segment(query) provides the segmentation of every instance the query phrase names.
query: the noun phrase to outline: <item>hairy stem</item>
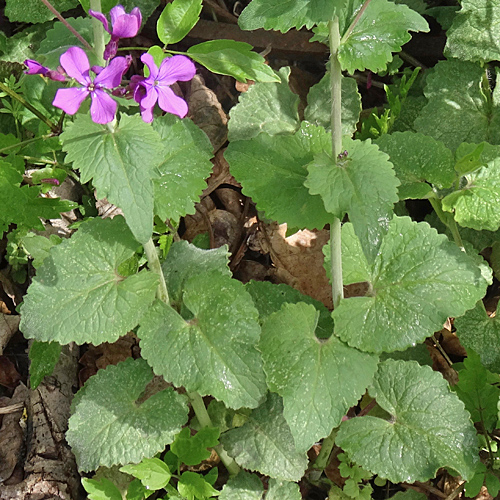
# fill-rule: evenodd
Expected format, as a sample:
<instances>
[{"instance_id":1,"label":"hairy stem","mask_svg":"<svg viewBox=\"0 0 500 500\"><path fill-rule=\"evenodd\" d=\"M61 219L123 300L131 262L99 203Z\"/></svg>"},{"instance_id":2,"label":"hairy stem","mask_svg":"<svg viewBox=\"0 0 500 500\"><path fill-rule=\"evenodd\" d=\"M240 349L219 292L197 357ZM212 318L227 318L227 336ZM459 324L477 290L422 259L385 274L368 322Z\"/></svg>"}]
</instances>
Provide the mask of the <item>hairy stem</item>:
<instances>
[{"instance_id":1,"label":"hairy stem","mask_svg":"<svg viewBox=\"0 0 500 500\"><path fill-rule=\"evenodd\" d=\"M51 4L48 0L40 0L57 18L86 48L91 50L92 48L90 44L75 30Z\"/></svg>"},{"instance_id":2,"label":"hairy stem","mask_svg":"<svg viewBox=\"0 0 500 500\"><path fill-rule=\"evenodd\" d=\"M105 44L104 41L104 27L100 21L92 17L92 21L93 37L94 46L93 50L97 57L100 65L103 65L105 62L103 56ZM101 12L101 0L90 0L90 9L94 11Z\"/></svg>"},{"instance_id":3,"label":"hairy stem","mask_svg":"<svg viewBox=\"0 0 500 500\"><path fill-rule=\"evenodd\" d=\"M37 109L33 106L20 95L2 83L0 83L0 89L6 93L11 97L16 100L20 103L39 118L43 122L47 125L54 134L60 133L60 131L56 124L53 123L50 119L45 116Z\"/></svg>"},{"instance_id":4,"label":"hairy stem","mask_svg":"<svg viewBox=\"0 0 500 500\"><path fill-rule=\"evenodd\" d=\"M161 266L157 252L153 240L150 238L147 243L144 244L144 248L150 269L158 275L160 279L160 283L158 287L157 293L157 297L168 305L170 301L165 279Z\"/></svg>"}]
</instances>

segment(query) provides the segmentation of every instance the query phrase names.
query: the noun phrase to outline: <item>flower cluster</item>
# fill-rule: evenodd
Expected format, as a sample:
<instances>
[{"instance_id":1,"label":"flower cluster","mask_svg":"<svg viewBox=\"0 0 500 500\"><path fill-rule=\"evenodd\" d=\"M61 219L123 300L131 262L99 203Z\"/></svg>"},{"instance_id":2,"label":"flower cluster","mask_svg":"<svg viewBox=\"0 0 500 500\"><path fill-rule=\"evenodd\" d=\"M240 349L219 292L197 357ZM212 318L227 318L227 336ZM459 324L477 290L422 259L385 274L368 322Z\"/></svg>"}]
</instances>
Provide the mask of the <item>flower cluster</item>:
<instances>
[{"instance_id":1,"label":"flower cluster","mask_svg":"<svg viewBox=\"0 0 500 500\"><path fill-rule=\"evenodd\" d=\"M156 101L163 111L174 114L182 118L186 116L188 111L187 103L171 89L171 85L178 81L189 81L194 77L196 69L192 61L187 57L179 55L164 59L158 68L150 54L144 54L140 60L149 68L149 77L133 75L128 88L119 88L123 77L131 64L131 56L116 57L119 39L137 36L142 20L140 10L136 7L128 15L122 5L118 5L110 10L111 28L106 17L101 13L90 10L89 14L100 21L111 36L110 42L106 45L103 57L108 63L105 67L95 66L91 67L86 53L80 47L71 47L60 56L60 66L55 72L33 60L25 60L28 75L39 74L56 81L66 81L68 77L81 85L77 87L62 88L57 91L52 104L71 115L76 113L84 100L90 95L91 99L90 114L94 123L105 124L111 122L116 115L117 103L110 95L123 95L128 91L139 105L143 120L150 123L153 119L153 111Z\"/></svg>"}]
</instances>

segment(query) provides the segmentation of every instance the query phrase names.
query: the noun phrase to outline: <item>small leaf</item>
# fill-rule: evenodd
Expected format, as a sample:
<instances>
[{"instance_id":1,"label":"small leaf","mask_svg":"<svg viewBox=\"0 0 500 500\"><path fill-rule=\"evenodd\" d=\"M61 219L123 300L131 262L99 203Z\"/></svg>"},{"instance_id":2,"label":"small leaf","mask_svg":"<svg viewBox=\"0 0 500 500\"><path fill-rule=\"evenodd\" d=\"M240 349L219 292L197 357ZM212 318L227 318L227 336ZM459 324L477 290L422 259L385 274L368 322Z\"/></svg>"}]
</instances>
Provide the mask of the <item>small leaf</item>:
<instances>
[{"instance_id":1,"label":"small leaf","mask_svg":"<svg viewBox=\"0 0 500 500\"><path fill-rule=\"evenodd\" d=\"M94 219L82 224L77 232L69 239L51 248L50 255L46 258L29 288L22 307L21 329L26 337L44 341L55 341L64 344L74 341L80 344L87 342L97 345L103 342L112 342L135 327L143 313L154 300L158 281L157 275L146 270L125 278L117 274L118 266L134 254L138 245L121 216L113 219Z\"/></svg>"},{"instance_id":2,"label":"small leaf","mask_svg":"<svg viewBox=\"0 0 500 500\"><path fill-rule=\"evenodd\" d=\"M120 471L131 475L140 480L146 489L155 491L164 488L169 482L171 477L171 473L167 465L161 460L157 458L145 458L138 464L134 464L121 467Z\"/></svg>"},{"instance_id":3,"label":"small leaf","mask_svg":"<svg viewBox=\"0 0 500 500\"><path fill-rule=\"evenodd\" d=\"M214 489L208 482L204 480L202 476L193 472L187 471L182 474L179 479L178 485L177 485L179 493L184 497L190 500L198 499L203 500L214 496L218 496L220 492Z\"/></svg>"},{"instance_id":4,"label":"small leaf","mask_svg":"<svg viewBox=\"0 0 500 500\"><path fill-rule=\"evenodd\" d=\"M264 488L262 483L258 476L243 470L235 476L230 477L225 485L224 485L220 495L220 500L261 500L264 492Z\"/></svg>"},{"instance_id":5,"label":"small leaf","mask_svg":"<svg viewBox=\"0 0 500 500\"><path fill-rule=\"evenodd\" d=\"M378 358L349 347L333 336L322 342L314 335L318 314L313 306L302 303L284 305L280 311L269 316L264 323L259 348L263 357L268 387L283 397L284 415L294 438L296 448L300 452L305 452L317 441L329 435L334 427L338 426L350 407L356 404L363 394L372 379L377 367ZM358 367L353 373L352 366Z\"/></svg>"},{"instance_id":6,"label":"small leaf","mask_svg":"<svg viewBox=\"0 0 500 500\"><path fill-rule=\"evenodd\" d=\"M129 358L125 361L98 371L77 394L73 402L73 414L69 420L69 426L66 437L76 457L79 469L85 471L93 470L102 465L109 467L116 464L138 462L145 457L151 457L165 448L173 439L187 421L188 411L185 397L168 388L152 395L142 403L138 403L138 399L153 378L153 373L146 361Z\"/></svg>"},{"instance_id":7,"label":"small leaf","mask_svg":"<svg viewBox=\"0 0 500 500\"><path fill-rule=\"evenodd\" d=\"M259 54L252 51L252 46L244 42L240 42L232 40L212 40L192 46L188 49L187 53L192 59L201 64L211 71L215 73L231 76L243 83L247 80L252 80L262 82L279 82L279 79L271 68L265 64L264 58Z\"/></svg>"},{"instance_id":8,"label":"small leaf","mask_svg":"<svg viewBox=\"0 0 500 500\"><path fill-rule=\"evenodd\" d=\"M166 5L157 22L157 30L158 38L166 45L177 43L182 40L197 23L202 9L202 0L176 0Z\"/></svg>"},{"instance_id":9,"label":"small leaf","mask_svg":"<svg viewBox=\"0 0 500 500\"><path fill-rule=\"evenodd\" d=\"M315 229L323 228L333 217L326 212L321 197L311 195L304 185L307 175L306 165L312 161L315 154L325 150L331 150L331 137L323 129L304 122L301 128L293 135L282 135L272 136L262 133L250 140L230 142L225 155L233 174L243 187L243 192L253 199L259 209L264 211L267 218L273 219L280 223L287 222L291 227ZM247 168L250 163L252 168Z\"/></svg>"},{"instance_id":10,"label":"small leaf","mask_svg":"<svg viewBox=\"0 0 500 500\"><path fill-rule=\"evenodd\" d=\"M99 481L94 479L82 478L82 484L85 490L88 494L88 500L122 500L122 496L119 489L112 483L109 479L103 478Z\"/></svg>"},{"instance_id":11,"label":"small leaf","mask_svg":"<svg viewBox=\"0 0 500 500\"><path fill-rule=\"evenodd\" d=\"M392 53L400 51L402 46L412 38L407 31L417 31L429 32L429 26L422 16L405 5L397 5L387 0L372 0L352 30L341 34L342 38L338 56L342 69L352 74L357 70L363 71L368 69L376 73L385 69L388 62L392 61ZM346 28L355 20L358 10L352 10L347 19L342 20Z\"/></svg>"},{"instance_id":12,"label":"small leaf","mask_svg":"<svg viewBox=\"0 0 500 500\"><path fill-rule=\"evenodd\" d=\"M229 141L247 140L257 136L261 131L271 135L294 133L300 126L298 110L299 97L291 91L288 82L290 74L290 67L283 67L277 72L282 81L278 83L257 83L249 87L248 91L240 95L238 104L230 109L230 119L228 123L228 137Z\"/></svg>"},{"instance_id":13,"label":"small leaf","mask_svg":"<svg viewBox=\"0 0 500 500\"><path fill-rule=\"evenodd\" d=\"M487 284L474 260L463 252L444 235L439 234L426 223L416 223L405 217L394 217L389 226L389 230L382 243L379 254L370 269L358 251L359 245L350 224L345 224L342 233L342 254L353 256L343 264L346 276L361 277L351 268L357 264L370 273L364 281L370 282L367 296L344 299L332 314L335 324L335 333L345 342L364 351L380 353L404 349L424 339L440 329L448 317L458 317L474 306L477 301L484 296Z\"/></svg>"},{"instance_id":14,"label":"small leaf","mask_svg":"<svg viewBox=\"0 0 500 500\"><path fill-rule=\"evenodd\" d=\"M261 359L256 347L260 333L258 314L242 283L220 274L217 270L194 276L184 284L183 301L186 313L186 320L171 307L159 301L155 302L142 322L138 332L142 353L157 373L176 386L184 386L188 392L198 392L202 395L210 394L235 409L243 406L253 408L260 403L266 391Z\"/></svg>"},{"instance_id":15,"label":"small leaf","mask_svg":"<svg viewBox=\"0 0 500 500\"><path fill-rule=\"evenodd\" d=\"M397 188L399 182L387 155L369 140L363 142L344 137L343 146L348 154L347 158L334 160L327 152L318 153L308 167L309 174L304 184L313 195L320 195L327 211L340 219L347 212L369 262L373 262L378 253L383 238L386 233L394 204L398 201Z\"/></svg>"},{"instance_id":16,"label":"small leaf","mask_svg":"<svg viewBox=\"0 0 500 500\"><path fill-rule=\"evenodd\" d=\"M270 478L269 483L269 488L266 496L266 500L301 500L302 496L300 492L298 484L294 482L284 481L279 481L273 478Z\"/></svg>"},{"instance_id":17,"label":"small leaf","mask_svg":"<svg viewBox=\"0 0 500 500\"><path fill-rule=\"evenodd\" d=\"M172 452L176 454L182 462L187 465L197 465L210 457L211 451L207 448L213 448L219 444L218 439L221 431L215 427L203 427L194 436L190 436L190 428L184 428L176 437L170 448Z\"/></svg>"},{"instance_id":18,"label":"small leaf","mask_svg":"<svg viewBox=\"0 0 500 500\"><path fill-rule=\"evenodd\" d=\"M295 448L290 430L283 416L283 405L280 397L270 392L266 401L251 413L248 421L241 427L230 430L221 435L221 442L228 453L243 468L260 472L273 478L291 481L299 481L307 466L307 457L305 453L298 453Z\"/></svg>"},{"instance_id":19,"label":"small leaf","mask_svg":"<svg viewBox=\"0 0 500 500\"><path fill-rule=\"evenodd\" d=\"M336 441L358 465L395 483L402 482L426 481L435 476L438 468L446 466L454 468L466 481L473 476L478 459L476 431L462 403L455 394L451 393L448 385L440 373L435 372L428 366L423 367L414 362L388 360L381 363L369 392L381 407L393 416L390 421L368 416L354 418L342 423Z\"/></svg>"},{"instance_id":20,"label":"small leaf","mask_svg":"<svg viewBox=\"0 0 500 500\"><path fill-rule=\"evenodd\" d=\"M36 389L45 376L52 374L61 354L61 345L56 342L42 342L34 341L31 346L29 352L30 366L29 370L30 374L30 385L31 389Z\"/></svg>"}]
</instances>

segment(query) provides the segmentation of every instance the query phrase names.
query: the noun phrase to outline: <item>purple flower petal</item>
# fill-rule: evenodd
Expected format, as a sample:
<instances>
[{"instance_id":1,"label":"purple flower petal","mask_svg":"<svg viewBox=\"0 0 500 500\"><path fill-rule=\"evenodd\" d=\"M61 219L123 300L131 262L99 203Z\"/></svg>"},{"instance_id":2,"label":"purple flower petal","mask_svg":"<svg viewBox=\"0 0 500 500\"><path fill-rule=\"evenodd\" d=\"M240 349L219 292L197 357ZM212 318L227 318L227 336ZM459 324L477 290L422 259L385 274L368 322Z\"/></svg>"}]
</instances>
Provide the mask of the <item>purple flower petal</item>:
<instances>
[{"instance_id":1,"label":"purple flower petal","mask_svg":"<svg viewBox=\"0 0 500 500\"><path fill-rule=\"evenodd\" d=\"M136 36L140 28L141 22L141 17L139 13L139 16L132 14L125 14L118 17L113 23L113 28L112 32L114 36L121 38L130 38Z\"/></svg>"},{"instance_id":2,"label":"purple flower petal","mask_svg":"<svg viewBox=\"0 0 500 500\"><path fill-rule=\"evenodd\" d=\"M158 87L152 85L148 85L147 82L142 82L140 85L146 90L145 95L141 96L139 101L141 106L147 108L152 108L155 104L158 98L158 93L157 91Z\"/></svg>"},{"instance_id":3,"label":"purple flower petal","mask_svg":"<svg viewBox=\"0 0 500 500\"><path fill-rule=\"evenodd\" d=\"M100 21L104 26L104 28L108 33L112 33L109 29L108 21L107 19L102 13L89 9L88 14Z\"/></svg>"},{"instance_id":4,"label":"purple flower petal","mask_svg":"<svg viewBox=\"0 0 500 500\"><path fill-rule=\"evenodd\" d=\"M148 68L150 72L150 76L146 79L153 81L157 79L158 73L158 68L154 61L154 57L147 53L146 53L141 56L141 60Z\"/></svg>"},{"instance_id":5,"label":"purple flower petal","mask_svg":"<svg viewBox=\"0 0 500 500\"><path fill-rule=\"evenodd\" d=\"M96 123L103 124L111 122L115 116L117 108L117 103L103 90L96 89L95 91L91 92L91 96L92 102L90 108L91 119Z\"/></svg>"},{"instance_id":6,"label":"purple flower petal","mask_svg":"<svg viewBox=\"0 0 500 500\"><path fill-rule=\"evenodd\" d=\"M37 61L29 59L25 59L24 63L28 68L28 70L24 72L29 75L40 74L44 75L50 70L46 67L37 62Z\"/></svg>"},{"instance_id":7,"label":"purple flower petal","mask_svg":"<svg viewBox=\"0 0 500 500\"><path fill-rule=\"evenodd\" d=\"M66 79L65 75L59 72L60 71L49 70L45 75L45 76L54 81L59 81L64 82Z\"/></svg>"},{"instance_id":8,"label":"purple flower petal","mask_svg":"<svg viewBox=\"0 0 500 500\"><path fill-rule=\"evenodd\" d=\"M120 16L126 15L126 12L124 7L120 4L113 7L110 11L111 22L113 26L117 20Z\"/></svg>"},{"instance_id":9,"label":"purple flower petal","mask_svg":"<svg viewBox=\"0 0 500 500\"><path fill-rule=\"evenodd\" d=\"M175 114L181 118L183 118L187 115L188 111L188 106L186 102L180 97L175 94L170 87L166 86L157 87L158 95L158 104L161 109L169 113Z\"/></svg>"},{"instance_id":10,"label":"purple flower petal","mask_svg":"<svg viewBox=\"0 0 500 500\"><path fill-rule=\"evenodd\" d=\"M72 115L76 113L84 99L86 98L89 93L86 87L75 87L69 88L59 89L56 93L55 97L52 104L66 112L67 114Z\"/></svg>"},{"instance_id":11,"label":"purple flower petal","mask_svg":"<svg viewBox=\"0 0 500 500\"><path fill-rule=\"evenodd\" d=\"M147 108L143 108L141 105L140 109L141 113L141 116L144 122L149 123L151 123L153 120L153 107Z\"/></svg>"},{"instance_id":12,"label":"purple flower petal","mask_svg":"<svg viewBox=\"0 0 500 500\"><path fill-rule=\"evenodd\" d=\"M131 61L125 57L116 57L95 77L94 83L97 85L103 86L109 89L115 88L120 85L123 75L127 70Z\"/></svg>"},{"instance_id":13,"label":"purple flower petal","mask_svg":"<svg viewBox=\"0 0 500 500\"><path fill-rule=\"evenodd\" d=\"M89 70L90 68L88 58L85 52L80 47L70 47L66 52L61 55L60 60L61 65L69 76L73 78L83 85L87 85L91 83L91 80L89 76Z\"/></svg>"},{"instance_id":14,"label":"purple flower petal","mask_svg":"<svg viewBox=\"0 0 500 500\"><path fill-rule=\"evenodd\" d=\"M109 60L116 56L118 49L118 38L115 38L112 34L111 40L106 44L103 55L104 60Z\"/></svg>"},{"instance_id":15,"label":"purple flower petal","mask_svg":"<svg viewBox=\"0 0 500 500\"><path fill-rule=\"evenodd\" d=\"M189 81L194 77L196 70L194 63L187 57L182 55L176 55L170 58L164 59L161 64L158 75L156 78L169 86L177 81Z\"/></svg>"}]
</instances>

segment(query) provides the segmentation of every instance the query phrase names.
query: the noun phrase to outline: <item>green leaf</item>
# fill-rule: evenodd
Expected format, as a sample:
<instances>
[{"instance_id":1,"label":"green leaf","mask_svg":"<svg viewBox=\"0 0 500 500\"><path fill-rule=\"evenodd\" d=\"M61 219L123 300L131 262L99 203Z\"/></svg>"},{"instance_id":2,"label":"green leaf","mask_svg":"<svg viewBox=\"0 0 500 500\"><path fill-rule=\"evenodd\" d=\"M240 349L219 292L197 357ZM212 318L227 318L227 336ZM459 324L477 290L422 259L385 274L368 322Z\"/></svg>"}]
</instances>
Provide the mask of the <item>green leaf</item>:
<instances>
[{"instance_id":1,"label":"green leaf","mask_svg":"<svg viewBox=\"0 0 500 500\"><path fill-rule=\"evenodd\" d=\"M207 448L213 448L219 444L218 439L221 431L216 427L203 427L192 437L189 428L184 428L176 437L170 448L172 452L176 454L182 462L187 465L197 465L210 457L211 451Z\"/></svg>"},{"instance_id":2,"label":"green leaf","mask_svg":"<svg viewBox=\"0 0 500 500\"><path fill-rule=\"evenodd\" d=\"M202 9L202 0L176 0L166 5L161 14L157 22L157 32L159 40L166 45L177 43L182 40L197 23Z\"/></svg>"},{"instance_id":3,"label":"green leaf","mask_svg":"<svg viewBox=\"0 0 500 500\"><path fill-rule=\"evenodd\" d=\"M364 416L343 422L335 442L346 451L354 462L368 470L395 483L403 481L410 483L427 480L435 476L438 468L446 466L453 468L466 480L473 476L478 459L476 431L463 404L455 394L451 393L448 385L440 373L435 372L428 366L423 367L414 362L388 360L381 363L369 392L383 409L392 414L389 421L374 417Z\"/></svg>"},{"instance_id":4,"label":"green leaf","mask_svg":"<svg viewBox=\"0 0 500 500\"><path fill-rule=\"evenodd\" d=\"M482 363L487 369L500 374L500 351L491 347L500 344L500 311L497 307L496 315L489 317L482 302L483 301L479 301L474 309L472 309L460 318L456 318L454 324L456 328L456 332L462 344L467 350L471 349L479 354Z\"/></svg>"},{"instance_id":5,"label":"green leaf","mask_svg":"<svg viewBox=\"0 0 500 500\"><path fill-rule=\"evenodd\" d=\"M307 98L307 106L304 111L304 118L313 124L322 126L328 131L331 126L331 111L330 72L328 71L320 81L319 83L310 88ZM342 134L350 136L356 131L356 126L359 120L361 109L361 97L357 89L357 82L353 78L347 77L342 77L341 98Z\"/></svg>"},{"instance_id":6,"label":"green leaf","mask_svg":"<svg viewBox=\"0 0 500 500\"><path fill-rule=\"evenodd\" d=\"M171 219L175 221L188 214L193 214L195 211L194 207L206 185L205 179L209 176L213 166L209 159L213 156L213 149L206 134L189 119L182 120L170 113L162 117L156 118L153 123L153 128L159 135L163 144L168 144L158 168L160 176L153 180L154 194L154 211L162 220Z\"/></svg>"},{"instance_id":7,"label":"green leaf","mask_svg":"<svg viewBox=\"0 0 500 500\"><path fill-rule=\"evenodd\" d=\"M272 136L262 133L248 141L231 141L224 154L233 174L242 185L244 194L252 198L259 209L264 211L267 218L275 220L280 223L287 222L291 227L315 229L323 228L333 217L326 212L321 197L311 195L304 185L307 175L306 165L312 161L315 154L331 149L331 137L322 128L313 126L305 122L294 135L284 135ZM247 165L252 165L251 170Z\"/></svg>"},{"instance_id":8,"label":"green leaf","mask_svg":"<svg viewBox=\"0 0 500 500\"><path fill-rule=\"evenodd\" d=\"M88 494L88 500L122 500L122 496L119 489L112 483L109 479L103 478L99 481L94 479L82 478L82 484L85 490Z\"/></svg>"},{"instance_id":9,"label":"green leaf","mask_svg":"<svg viewBox=\"0 0 500 500\"><path fill-rule=\"evenodd\" d=\"M248 43L231 40L212 40L192 46L188 49L187 53L192 59L201 64L214 73L231 76L241 82L246 82L246 80L251 80L263 82L279 82L279 78L271 68L265 64L264 58L259 54L252 51L252 46Z\"/></svg>"},{"instance_id":10,"label":"green leaf","mask_svg":"<svg viewBox=\"0 0 500 500\"><path fill-rule=\"evenodd\" d=\"M447 41L445 49L445 55L450 58L456 58L462 60L484 62L500 60L500 52L499 48L500 38L496 26L500 21L500 3L496 0L461 0L461 9L454 18L451 27L447 32Z\"/></svg>"},{"instance_id":11,"label":"green leaf","mask_svg":"<svg viewBox=\"0 0 500 500\"><path fill-rule=\"evenodd\" d=\"M145 458L138 464L127 465L120 468L120 471L131 475L140 480L146 489L155 491L164 488L169 482L172 475L167 465L161 460L157 458Z\"/></svg>"},{"instance_id":12,"label":"green leaf","mask_svg":"<svg viewBox=\"0 0 500 500\"><path fill-rule=\"evenodd\" d=\"M54 23L53 27L46 32L46 36L42 41L39 48L36 52L37 58L41 60L45 66L55 70L60 65L60 56L72 46L77 46L87 50L80 40L72 33L68 29L63 23L58 21ZM90 45L93 41L92 20L89 16L88 18L67 18L66 20ZM89 56L92 64L97 64L98 60L92 52L88 51L87 55Z\"/></svg>"},{"instance_id":13,"label":"green leaf","mask_svg":"<svg viewBox=\"0 0 500 500\"><path fill-rule=\"evenodd\" d=\"M381 150L388 154L396 172L397 177L401 182L399 189L399 199L416 198L423 198L422 193L431 193L432 189L427 182L432 184L439 189L450 188L456 177L453 154L443 143L423 134L409 132L398 132L391 134L385 134L375 141Z\"/></svg>"},{"instance_id":14,"label":"green leaf","mask_svg":"<svg viewBox=\"0 0 500 500\"><path fill-rule=\"evenodd\" d=\"M288 83L290 74L290 67L283 67L277 72L282 82L276 83L257 83L249 87L248 91L240 95L238 104L230 109L230 119L228 123L228 141L248 140L262 132L271 135L295 133L300 126L298 111L299 97L291 91Z\"/></svg>"},{"instance_id":15,"label":"green leaf","mask_svg":"<svg viewBox=\"0 0 500 500\"><path fill-rule=\"evenodd\" d=\"M186 282L193 277L211 271L217 271L224 276L231 277L232 274L229 268L229 254L227 246L207 250L201 249L186 241L179 241L172 244L166 260L162 266L170 297L171 303L174 306L181 303L183 291Z\"/></svg>"},{"instance_id":16,"label":"green leaf","mask_svg":"<svg viewBox=\"0 0 500 500\"><path fill-rule=\"evenodd\" d=\"M429 102L421 111L414 124L416 131L423 133L443 142L447 147L454 151L462 142L478 143L485 141L494 144L500 143L500 113L498 109L499 97L498 86L491 95L489 89L481 89L481 83L486 70L479 65L470 62L455 60L441 61L435 66L426 79L425 95Z\"/></svg>"},{"instance_id":17,"label":"green leaf","mask_svg":"<svg viewBox=\"0 0 500 500\"><path fill-rule=\"evenodd\" d=\"M30 366L29 370L30 374L30 385L31 389L36 389L45 376L52 374L61 354L61 345L56 342L42 342L34 341L31 346L29 352Z\"/></svg>"},{"instance_id":18,"label":"green leaf","mask_svg":"<svg viewBox=\"0 0 500 500\"><path fill-rule=\"evenodd\" d=\"M385 69L388 62L392 61L392 53L400 51L402 46L412 38L407 31L418 31L429 32L429 26L422 16L405 5L397 5L387 0L372 0L352 30L348 29L343 35L339 49L338 56L342 69L352 74L357 70L363 71L368 69L376 73ZM355 19L359 9L349 12L349 18L342 20L347 28Z\"/></svg>"},{"instance_id":19,"label":"green leaf","mask_svg":"<svg viewBox=\"0 0 500 500\"><path fill-rule=\"evenodd\" d=\"M204 480L202 476L194 472L186 471L180 477L177 487L180 494L188 500L198 499L203 500L214 496L218 496L220 492L214 489L208 482Z\"/></svg>"},{"instance_id":20,"label":"green leaf","mask_svg":"<svg viewBox=\"0 0 500 500\"><path fill-rule=\"evenodd\" d=\"M155 492L151 491L148 491L144 486L139 479L134 479L129 485L127 489L127 493L126 500L143 500Z\"/></svg>"},{"instance_id":21,"label":"green leaf","mask_svg":"<svg viewBox=\"0 0 500 500\"><path fill-rule=\"evenodd\" d=\"M483 230L496 231L500 226L500 156L480 169L473 172L466 177L467 183L464 187L446 196L442 201L442 206L443 210L454 213L455 220L462 226L469 227L478 230Z\"/></svg>"},{"instance_id":22,"label":"green leaf","mask_svg":"<svg viewBox=\"0 0 500 500\"><path fill-rule=\"evenodd\" d=\"M1 57L1 61L8 61L17 62L16 66L7 65L3 65L3 70L11 68L11 71L6 76L12 72L12 68L19 72L19 62L31 58L35 58L35 52L38 48L40 43L46 36L47 30L51 28L51 23L44 23L30 26L25 28L21 31L6 39L6 48L5 52ZM7 131L12 131L12 127L11 129Z\"/></svg>"},{"instance_id":23,"label":"green leaf","mask_svg":"<svg viewBox=\"0 0 500 500\"><path fill-rule=\"evenodd\" d=\"M239 26L244 30L254 30L260 28L278 30L284 33L293 28L301 29L304 25L309 29L315 24L332 19L337 9L341 8L346 1L337 1L335 6L330 0L253 0L243 11L240 16L238 22Z\"/></svg>"},{"instance_id":24,"label":"green leaf","mask_svg":"<svg viewBox=\"0 0 500 500\"><path fill-rule=\"evenodd\" d=\"M488 472L485 477L485 484L487 488L489 495L495 498L500 490L500 481L496 475L491 472Z\"/></svg>"},{"instance_id":25,"label":"green leaf","mask_svg":"<svg viewBox=\"0 0 500 500\"><path fill-rule=\"evenodd\" d=\"M403 350L440 330L448 317L459 317L472 307L485 293L487 284L474 260L463 252L444 235L439 234L426 223L416 223L405 217L394 217L389 226L389 230L382 243L379 254L371 267L366 264L350 224L344 224L341 254L353 256L343 263L346 276L352 275L358 280L362 277L350 267L357 265L368 272L364 280L369 282L367 296L344 299L332 314L335 324L335 333L345 342L364 351L375 352Z\"/></svg>"},{"instance_id":26,"label":"green leaf","mask_svg":"<svg viewBox=\"0 0 500 500\"><path fill-rule=\"evenodd\" d=\"M485 367L481 364L480 358L473 350L469 349L467 358L465 358L464 363L465 368L458 371L459 379L458 383L453 387L457 394L464 403L466 409L471 415L473 422L480 422L488 432L492 432L497 421L498 417L498 410L497 406L499 401L500 391L498 387L491 385L488 381L488 372Z\"/></svg>"},{"instance_id":27,"label":"green leaf","mask_svg":"<svg viewBox=\"0 0 500 500\"><path fill-rule=\"evenodd\" d=\"M74 123L69 123L61 136L63 150L67 152L66 162L73 162L73 167L80 170L82 184L92 179L98 198L105 198L123 210L127 222L138 242L145 243L151 237L153 226L153 188L152 179L158 176L157 169L164 157L164 146L158 133L137 115L132 116L122 115L119 125L113 133L108 127L93 122L89 115L78 115Z\"/></svg>"},{"instance_id":28,"label":"green leaf","mask_svg":"<svg viewBox=\"0 0 500 500\"><path fill-rule=\"evenodd\" d=\"M143 20L147 20L149 17L155 10L158 6L161 0L101 0L101 12L108 13L115 5L120 4L125 8L126 12L130 12L134 7L139 7L142 14ZM88 12L90 5L90 0L78 0L84 9Z\"/></svg>"},{"instance_id":29,"label":"green leaf","mask_svg":"<svg viewBox=\"0 0 500 500\"><path fill-rule=\"evenodd\" d=\"M64 344L74 341L79 344L87 342L97 345L103 342L112 342L135 327L144 312L154 300L158 281L157 275L146 270L125 278L116 273L118 266L134 254L138 245L129 230L123 218L118 216L113 219L94 219L82 224L79 229L71 238L52 248L29 288L22 307L21 329L26 337L44 341L55 341Z\"/></svg>"},{"instance_id":30,"label":"green leaf","mask_svg":"<svg viewBox=\"0 0 500 500\"><path fill-rule=\"evenodd\" d=\"M355 405L370 383L377 368L378 357L348 347L332 335L327 341L321 341L314 335L318 314L313 305L299 304L285 304L280 311L269 316L263 325L259 349L262 353L268 386L271 391L276 392L283 397L284 415L292 433L297 451L305 452L317 441L329 435L334 427L338 426L350 407ZM351 370L353 366L357 367L356 371Z\"/></svg>"},{"instance_id":31,"label":"green leaf","mask_svg":"<svg viewBox=\"0 0 500 500\"><path fill-rule=\"evenodd\" d=\"M260 478L256 475L243 470L235 476L230 477L225 485L224 485L220 495L220 500L261 500L264 492L264 488Z\"/></svg>"},{"instance_id":32,"label":"green leaf","mask_svg":"<svg viewBox=\"0 0 500 500\"><path fill-rule=\"evenodd\" d=\"M343 147L348 154L347 158L334 159L326 152L318 153L307 167L309 172L305 185L313 195L320 195L327 211L340 219L347 213L369 262L373 262L378 253L383 237L387 230L394 203L398 201L397 187L399 184L388 156L369 140L363 142L344 137Z\"/></svg>"},{"instance_id":33,"label":"green leaf","mask_svg":"<svg viewBox=\"0 0 500 500\"><path fill-rule=\"evenodd\" d=\"M252 280L245 284L245 289L249 292L258 311L261 324L273 313L279 311L284 303L289 303L294 304L302 302L313 305L319 313L315 334L320 338L326 338L330 337L333 331L333 323L330 312L323 303L308 296L303 294L291 286L284 284L274 284L269 282Z\"/></svg>"},{"instance_id":34,"label":"green leaf","mask_svg":"<svg viewBox=\"0 0 500 500\"><path fill-rule=\"evenodd\" d=\"M307 466L307 457L305 453L297 453L289 427L283 416L283 405L280 397L273 393L269 393L266 401L251 413L249 419L243 426L228 431L221 435L221 442L228 453L241 467L267 475L273 478L291 481L298 481L302 477Z\"/></svg>"},{"instance_id":35,"label":"green leaf","mask_svg":"<svg viewBox=\"0 0 500 500\"><path fill-rule=\"evenodd\" d=\"M210 394L235 409L243 406L255 408L261 401L266 391L261 359L256 347L260 333L258 314L243 284L215 271L195 275L184 284L183 301L187 317L183 317L172 308L159 301L155 302L142 322L138 332L142 354L158 374L175 385L185 387L188 392L198 392L202 395Z\"/></svg>"},{"instance_id":36,"label":"green leaf","mask_svg":"<svg viewBox=\"0 0 500 500\"><path fill-rule=\"evenodd\" d=\"M5 15L9 18L10 22L41 23L48 21L56 17L54 13L49 10L42 2L27 2L23 0L6 0L5 11ZM60 13L78 6L78 0L51 0L51 5Z\"/></svg>"},{"instance_id":37,"label":"green leaf","mask_svg":"<svg viewBox=\"0 0 500 500\"><path fill-rule=\"evenodd\" d=\"M163 450L166 445L170 443L188 419L188 409L185 396L179 394L170 388L154 393L144 400L143 396L147 386L153 378L153 373L146 361L129 359L116 365L110 365L89 379L76 395L72 405L73 413L69 420L69 426L66 437L76 457L79 470L88 471L103 465L108 467L122 463L138 462L145 457L150 457Z\"/></svg>"},{"instance_id":38,"label":"green leaf","mask_svg":"<svg viewBox=\"0 0 500 500\"><path fill-rule=\"evenodd\" d=\"M270 478L269 483L269 488L266 496L266 500L301 500L302 496L300 492L298 484L293 482L283 481L279 481L273 478Z\"/></svg>"}]
</instances>

